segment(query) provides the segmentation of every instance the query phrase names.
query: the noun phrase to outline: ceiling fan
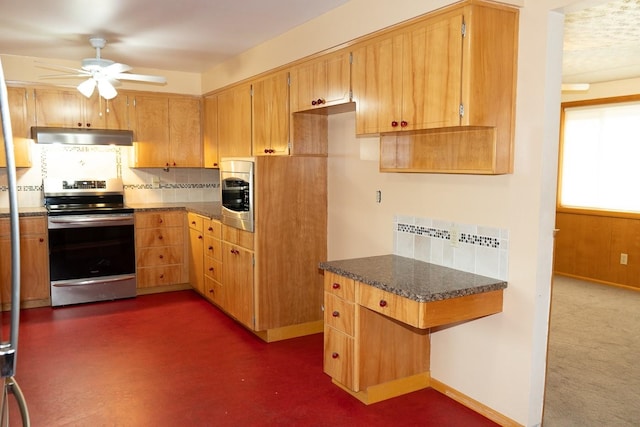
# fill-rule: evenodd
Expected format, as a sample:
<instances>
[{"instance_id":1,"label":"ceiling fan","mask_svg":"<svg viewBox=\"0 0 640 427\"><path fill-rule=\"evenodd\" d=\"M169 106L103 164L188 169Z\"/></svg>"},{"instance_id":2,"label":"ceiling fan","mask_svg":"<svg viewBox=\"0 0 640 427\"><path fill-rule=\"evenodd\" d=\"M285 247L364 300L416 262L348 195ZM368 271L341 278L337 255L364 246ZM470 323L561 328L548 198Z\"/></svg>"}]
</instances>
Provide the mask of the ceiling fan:
<instances>
[{"instance_id":1,"label":"ceiling fan","mask_svg":"<svg viewBox=\"0 0 640 427\"><path fill-rule=\"evenodd\" d=\"M96 58L91 58L83 59L81 67L79 69L54 65L53 67L73 72L72 74L42 76L48 78L71 77L89 77L77 86L78 91L88 98L92 95L97 86L99 95L108 100L114 98L117 94L115 86L120 84L119 80L125 80L164 84L167 78L160 76L127 73L133 68L131 66L124 64L101 58L101 50L106 46L106 39L98 37L94 37L89 39L90 44L96 49Z\"/></svg>"}]
</instances>

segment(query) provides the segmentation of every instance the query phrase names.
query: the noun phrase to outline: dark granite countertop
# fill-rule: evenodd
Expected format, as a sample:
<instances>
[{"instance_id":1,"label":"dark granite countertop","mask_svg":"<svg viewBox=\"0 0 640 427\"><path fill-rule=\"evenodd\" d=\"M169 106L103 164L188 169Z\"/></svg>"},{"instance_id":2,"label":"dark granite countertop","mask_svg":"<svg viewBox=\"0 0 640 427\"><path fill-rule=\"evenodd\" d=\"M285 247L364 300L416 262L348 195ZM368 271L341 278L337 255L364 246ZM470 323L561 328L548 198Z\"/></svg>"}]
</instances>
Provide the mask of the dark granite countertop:
<instances>
[{"instance_id":1,"label":"dark granite countertop","mask_svg":"<svg viewBox=\"0 0 640 427\"><path fill-rule=\"evenodd\" d=\"M175 203L127 203L127 206L132 208L136 211L167 210L185 210L188 212L193 212L212 219L221 220L221 202L179 202ZM46 209L42 206L37 207L19 207L19 216L42 216L47 214ZM8 208L0 208L0 218L9 218L10 213Z\"/></svg>"},{"instance_id":2,"label":"dark granite countertop","mask_svg":"<svg viewBox=\"0 0 640 427\"><path fill-rule=\"evenodd\" d=\"M507 287L507 282L502 280L479 275L408 258L394 255L383 255L362 258L321 262L320 268L355 280L418 302L426 302L443 300L452 298L504 289Z\"/></svg>"},{"instance_id":3,"label":"dark granite countertop","mask_svg":"<svg viewBox=\"0 0 640 427\"><path fill-rule=\"evenodd\" d=\"M132 208L136 211L143 212L141 211L162 210L187 210L185 211L196 213L209 218L220 220L221 218L221 202L175 202L173 203L127 203L127 206Z\"/></svg>"},{"instance_id":4,"label":"dark granite countertop","mask_svg":"<svg viewBox=\"0 0 640 427\"><path fill-rule=\"evenodd\" d=\"M46 209L42 206L38 207L18 207L18 214L20 217L33 216L43 216L47 214ZM0 208L0 218L10 218L10 213L9 208Z\"/></svg>"}]
</instances>

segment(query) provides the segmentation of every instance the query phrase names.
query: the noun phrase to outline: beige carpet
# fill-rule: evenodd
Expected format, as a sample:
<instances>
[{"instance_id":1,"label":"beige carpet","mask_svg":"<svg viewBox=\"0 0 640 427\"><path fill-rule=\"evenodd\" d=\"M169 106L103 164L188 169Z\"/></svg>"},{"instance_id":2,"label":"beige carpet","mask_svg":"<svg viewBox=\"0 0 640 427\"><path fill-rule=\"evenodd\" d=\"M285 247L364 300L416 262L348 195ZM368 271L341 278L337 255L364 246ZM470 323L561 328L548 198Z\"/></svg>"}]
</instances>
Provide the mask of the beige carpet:
<instances>
[{"instance_id":1,"label":"beige carpet","mask_svg":"<svg viewBox=\"0 0 640 427\"><path fill-rule=\"evenodd\" d=\"M640 292L563 277L555 276L553 287L547 373L543 427L602 426L640 426Z\"/></svg>"}]
</instances>

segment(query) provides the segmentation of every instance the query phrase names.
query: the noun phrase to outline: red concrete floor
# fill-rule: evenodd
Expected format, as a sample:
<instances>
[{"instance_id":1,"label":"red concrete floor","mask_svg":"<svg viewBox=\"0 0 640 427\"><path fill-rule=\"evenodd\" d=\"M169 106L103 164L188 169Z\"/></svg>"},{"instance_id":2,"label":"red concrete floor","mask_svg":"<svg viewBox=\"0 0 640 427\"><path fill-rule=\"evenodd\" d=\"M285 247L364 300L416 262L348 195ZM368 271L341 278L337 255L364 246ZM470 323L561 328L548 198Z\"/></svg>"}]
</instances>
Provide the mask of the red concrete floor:
<instances>
[{"instance_id":1,"label":"red concrete floor","mask_svg":"<svg viewBox=\"0 0 640 427\"><path fill-rule=\"evenodd\" d=\"M322 371L322 334L266 344L191 291L169 293L143 296L133 299L56 308L22 310L17 371L16 377L26 397L33 427L78 426L429 426L492 426L496 424L434 390L428 389L367 406L331 384L330 378ZM10 425L20 425L17 409L10 408ZM3 313L3 327L7 325L7 314Z\"/></svg>"}]
</instances>

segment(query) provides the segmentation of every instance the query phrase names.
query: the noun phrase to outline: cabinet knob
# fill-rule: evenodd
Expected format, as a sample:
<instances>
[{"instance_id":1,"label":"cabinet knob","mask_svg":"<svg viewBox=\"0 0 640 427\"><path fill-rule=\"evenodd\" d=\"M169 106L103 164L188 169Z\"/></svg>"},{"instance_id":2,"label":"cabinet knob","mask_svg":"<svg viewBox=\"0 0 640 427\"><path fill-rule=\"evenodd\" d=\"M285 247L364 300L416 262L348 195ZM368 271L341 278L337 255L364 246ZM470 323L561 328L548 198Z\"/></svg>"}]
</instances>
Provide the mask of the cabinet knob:
<instances>
[{"instance_id":1,"label":"cabinet knob","mask_svg":"<svg viewBox=\"0 0 640 427\"><path fill-rule=\"evenodd\" d=\"M408 123L407 121L401 121L401 127L405 127L409 124Z\"/></svg>"},{"instance_id":2,"label":"cabinet knob","mask_svg":"<svg viewBox=\"0 0 640 427\"><path fill-rule=\"evenodd\" d=\"M39 242L42 243L44 242L44 238L39 238Z\"/></svg>"},{"instance_id":3,"label":"cabinet knob","mask_svg":"<svg viewBox=\"0 0 640 427\"><path fill-rule=\"evenodd\" d=\"M78 122L77 125L78 127L82 127L82 123L80 122Z\"/></svg>"},{"instance_id":4,"label":"cabinet knob","mask_svg":"<svg viewBox=\"0 0 640 427\"><path fill-rule=\"evenodd\" d=\"M391 124L392 127L396 127L398 126L398 122L396 121L392 121Z\"/></svg>"},{"instance_id":5,"label":"cabinet knob","mask_svg":"<svg viewBox=\"0 0 640 427\"><path fill-rule=\"evenodd\" d=\"M214 162L213 165L214 167L218 167L218 163L216 162Z\"/></svg>"},{"instance_id":6,"label":"cabinet knob","mask_svg":"<svg viewBox=\"0 0 640 427\"><path fill-rule=\"evenodd\" d=\"M331 356L333 359L337 359L339 356L340 355L336 352L333 352Z\"/></svg>"},{"instance_id":7,"label":"cabinet knob","mask_svg":"<svg viewBox=\"0 0 640 427\"><path fill-rule=\"evenodd\" d=\"M160 276L160 279L162 279L164 278L164 274L160 274L159 278Z\"/></svg>"},{"instance_id":8,"label":"cabinet knob","mask_svg":"<svg viewBox=\"0 0 640 427\"><path fill-rule=\"evenodd\" d=\"M163 223L163 219L161 217L158 222L161 224Z\"/></svg>"},{"instance_id":9,"label":"cabinet knob","mask_svg":"<svg viewBox=\"0 0 640 427\"><path fill-rule=\"evenodd\" d=\"M340 316L340 313L337 311L333 311L332 316L337 318L338 317Z\"/></svg>"},{"instance_id":10,"label":"cabinet knob","mask_svg":"<svg viewBox=\"0 0 640 427\"><path fill-rule=\"evenodd\" d=\"M200 235L199 234L198 239L203 239L203 237L204 236Z\"/></svg>"},{"instance_id":11,"label":"cabinet knob","mask_svg":"<svg viewBox=\"0 0 640 427\"><path fill-rule=\"evenodd\" d=\"M208 231L211 231L209 232L213 231L213 228L212 227L208 227Z\"/></svg>"},{"instance_id":12,"label":"cabinet knob","mask_svg":"<svg viewBox=\"0 0 640 427\"><path fill-rule=\"evenodd\" d=\"M214 249L212 248L214 247L210 246L209 245L208 250L212 251Z\"/></svg>"},{"instance_id":13,"label":"cabinet knob","mask_svg":"<svg viewBox=\"0 0 640 427\"><path fill-rule=\"evenodd\" d=\"M317 105L317 101L315 99L311 101L311 103L313 106Z\"/></svg>"},{"instance_id":14,"label":"cabinet knob","mask_svg":"<svg viewBox=\"0 0 640 427\"><path fill-rule=\"evenodd\" d=\"M176 166L176 162L174 160L173 164L174 168Z\"/></svg>"},{"instance_id":15,"label":"cabinet knob","mask_svg":"<svg viewBox=\"0 0 640 427\"><path fill-rule=\"evenodd\" d=\"M332 288L338 290L336 289L340 289L340 284L338 283L333 283Z\"/></svg>"},{"instance_id":16,"label":"cabinet knob","mask_svg":"<svg viewBox=\"0 0 640 427\"><path fill-rule=\"evenodd\" d=\"M163 236L161 235L159 235L158 238L159 240L163 240Z\"/></svg>"},{"instance_id":17,"label":"cabinet knob","mask_svg":"<svg viewBox=\"0 0 640 427\"><path fill-rule=\"evenodd\" d=\"M91 127L91 125L92 124L88 123L86 125L87 128Z\"/></svg>"},{"instance_id":18,"label":"cabinet knob","mask_svg":"<svg viewBox=\"0 0 640 427\"><path fill-rule=\"evenodd\" d=\"M159 258L162 259L165 257L163 255L159 255Z\"/></svg>"},{"instance_id":19,"label":"cabinet knob","mask_svg":"<svg viewBox=\"0 0 640 427\"><path fill-rule=\"evenodd\" d=\"M388 303L386 303L388 302L384 300L380 300L379 305L381 307L386 307Z\"/></svg>"},{"instance_id":20,"label":"cabinet knob","mask_svg":"<svg viewBox=\"0 0 640 427\"><path fill-rule=\"evenodd\" d=\"M319 98L317 101L317 105L321 105L325 103L324 99Z\"/></svg>"},{"instance_id":21,"label":"cabinet knob","mask_svg":"<svg viewBox=\"0 0 640 427\"><path fill-rule=\"evenodd\" d=\"M213 269L215 268L211 267L210 266L209 271L213 272L215 270Z\"/></svg>"},{"instance_id":22,"label":"cabinet knob","mask_svg":"<svg viewBox=\"0 0 640 427\"><path fill-rule=\"evenodd\" d=\"M197 223L194 221L192 221L191 224L194 225Z\"/></svg>"}]
</instances>

